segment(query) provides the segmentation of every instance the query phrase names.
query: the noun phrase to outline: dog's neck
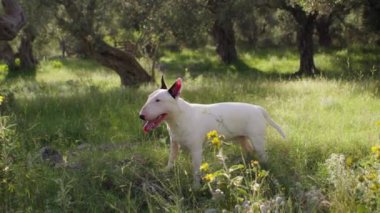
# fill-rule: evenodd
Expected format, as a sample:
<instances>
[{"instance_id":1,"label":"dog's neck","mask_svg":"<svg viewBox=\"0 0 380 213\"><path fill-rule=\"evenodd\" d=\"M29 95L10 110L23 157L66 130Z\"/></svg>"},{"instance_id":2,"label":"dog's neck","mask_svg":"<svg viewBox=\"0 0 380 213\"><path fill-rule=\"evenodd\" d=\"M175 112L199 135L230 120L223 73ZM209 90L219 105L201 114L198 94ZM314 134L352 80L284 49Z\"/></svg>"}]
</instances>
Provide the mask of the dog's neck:
<instances>
[{"instance_id":1,"label":"dog's neck","mask_svg":"<svg viewBox=\"0 0 380 213\"><path fill-rule=\"evenodd\" d=\"M188 120L190 115L191 116L192 116L191 109L192 108L190 104L183 99L182 98L178 98L176 107L173 112L170 113L167 118L166 121L170 128L173 129L178 128L179 124L182 123L182 124L187 122L185 121Z\"/></svg>"}]
</instances>

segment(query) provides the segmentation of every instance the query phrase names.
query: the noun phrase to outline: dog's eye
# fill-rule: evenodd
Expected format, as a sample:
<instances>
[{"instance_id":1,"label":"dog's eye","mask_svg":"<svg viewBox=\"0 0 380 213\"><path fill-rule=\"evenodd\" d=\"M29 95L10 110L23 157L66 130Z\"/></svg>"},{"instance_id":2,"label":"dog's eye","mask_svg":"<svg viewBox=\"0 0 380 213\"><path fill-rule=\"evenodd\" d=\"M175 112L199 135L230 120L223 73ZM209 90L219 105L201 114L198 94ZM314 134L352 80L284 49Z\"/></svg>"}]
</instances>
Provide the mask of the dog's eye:
<instances>
[{"instance_id":1,"label":"dog's eye","mask_svg":"<svg viewBox=\"0 0 380 213\"><path fill-rule=\"evenodd\" d=\"M160 102L160 99L157 99L154 101L159 102Z\"/></svg>"}]
</instances>

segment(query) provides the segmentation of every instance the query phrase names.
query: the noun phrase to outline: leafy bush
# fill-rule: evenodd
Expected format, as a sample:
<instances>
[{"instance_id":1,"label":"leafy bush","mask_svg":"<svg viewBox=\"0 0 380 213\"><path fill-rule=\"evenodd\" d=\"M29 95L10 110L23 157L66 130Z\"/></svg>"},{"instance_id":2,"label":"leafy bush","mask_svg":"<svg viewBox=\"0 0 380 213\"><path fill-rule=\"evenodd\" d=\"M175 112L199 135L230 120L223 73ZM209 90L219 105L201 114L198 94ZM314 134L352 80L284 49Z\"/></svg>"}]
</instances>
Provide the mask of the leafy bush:
<instances>
[{"instance_id":1,"label":"leafy bush","mask_svg":"<svg viewBox=\"0 0 380 213\"><path fill-rule=\"evenodd\" d=\"M16 58L14 62L15 64L15 66L19 67L21 65L21 61L20 58Z\"/></svg>"},{"instance_id":2,"label":"leafy bush","mask_svg":"<svg viewBox=\"0 0 380 213\"><path fill-rule=\"evenodd\" d=\"M51 63L53 67L54 68L55 68L59 69L63 67L63 63L61 61L57 60L53 60L52 62L51 60Z\"/></svg>"},{"instance_id":3,"label":"leafy bush","mask_svg":"<svg viewBox=\"0 0 380 213\"><path fill-rule=\"evenodd\" d=\"M0 64L0 72L7 72L9 69L7 64Z\"/></svg>"},{"instance_id":4,"label":"leafy bush","mask_svg":"<svg viewBox=\"0 0 380 213\"><path fill-rule=\"evenodd\" d=\"M0 116L0 194L2 198L0 201L0 211L5 210L1 208L7 208L12 201L12 198L15 192L15 180L14 176L16 175L14 169L14 164L15 158L20 155L17 152L19 145L15 139L15 135L14 126L10 121L10 117L6 116Z\"/></svg>"},{"instance_id":5,"label":"leafy bush","mask_svg":"<svg viewBox=\"0 0 380 213\"><path fill-rule=\"evenodd\" d=\"M327 172L327 183L332 187L325 187L329 188L330 198L335 205L333 208L342 210L342 208L346 208L346 210L351 210L355 206L358 212L380 212L380 145L376 145L371 148L371 155L360 159L356 159L351 156L346 156L342 154L331 154L329 158L325 161L324 165ZM379 121L378 124L380 126Z\"/></svg>"},{"instance_id":6,"label":"leafy bush","mask_svg":"<svg viewBox=\"0 0 380 213\"><path fill-rule=\"evenodd\" d=\"M207 163L203 163L200 168L203 173L203 178L204 184L203 189L208 189L212 196L212 199L219 208L226 208L233 207L236 212L259 211L263 212L284 210L286 202L283 196L277 195L273 198L267 199L267 195L270 190L270 180L271 178L269 172L263 169L258 161L252 160L250 163L236 164L229 166L226 161L226 157L223 152L223 145L227 144L222 135L219 135L215 130L207 133L207 138L210 146L211 146L218 161L218 164L211 166ZM218 168L221 164L222 168Z\"/></svg>"}]
</instances>

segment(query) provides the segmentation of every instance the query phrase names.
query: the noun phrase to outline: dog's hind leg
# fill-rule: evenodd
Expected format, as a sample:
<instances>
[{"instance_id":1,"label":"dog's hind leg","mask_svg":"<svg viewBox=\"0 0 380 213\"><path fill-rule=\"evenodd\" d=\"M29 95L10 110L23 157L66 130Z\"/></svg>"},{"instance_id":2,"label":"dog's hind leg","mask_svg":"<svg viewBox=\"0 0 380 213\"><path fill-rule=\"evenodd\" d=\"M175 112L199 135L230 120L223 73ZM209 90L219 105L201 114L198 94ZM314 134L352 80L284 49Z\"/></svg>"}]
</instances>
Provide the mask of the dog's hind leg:
<instances>
[{"instance_id":1,"label":"dog's hind leg","mask_svg":"<svg viewBox=\"0 0 380 213\"><path fill-rule=\"evenodd\" d=\"M251 143L247 137L243 136L239 137L235 139L240 143L241 147L244 151L245 152L250 154L253 153L254 150Z\"/></svg>"}]
</instances>

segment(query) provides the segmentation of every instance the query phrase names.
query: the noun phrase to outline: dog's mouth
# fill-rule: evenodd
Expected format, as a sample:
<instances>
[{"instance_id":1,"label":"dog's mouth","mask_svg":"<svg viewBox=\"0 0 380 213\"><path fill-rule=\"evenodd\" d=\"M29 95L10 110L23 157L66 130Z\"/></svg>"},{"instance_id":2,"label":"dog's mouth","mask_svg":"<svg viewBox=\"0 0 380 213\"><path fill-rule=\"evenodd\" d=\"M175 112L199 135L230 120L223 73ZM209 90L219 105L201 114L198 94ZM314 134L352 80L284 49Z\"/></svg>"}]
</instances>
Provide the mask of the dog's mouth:
<instances>
[{"instance_id":1,"label":"dog's mouth","mask_svg":"<svg viewBox=\"0 0 380 213\"><path fill-rule=\"evenodd\" d=\"M168 114L164 113L160 115L156 118L152 120L148 121L145 122L147 123L145 123L143 128L144 130L144 132L148 132L152 130L153 129L157 128L160 124L167 116L167 115Z\"/></svg>"}]
</instances>

